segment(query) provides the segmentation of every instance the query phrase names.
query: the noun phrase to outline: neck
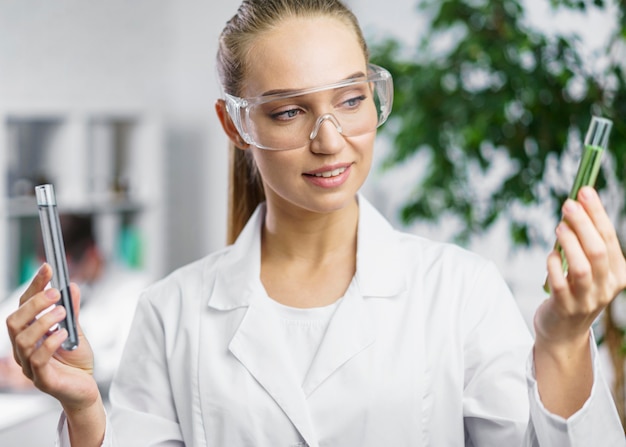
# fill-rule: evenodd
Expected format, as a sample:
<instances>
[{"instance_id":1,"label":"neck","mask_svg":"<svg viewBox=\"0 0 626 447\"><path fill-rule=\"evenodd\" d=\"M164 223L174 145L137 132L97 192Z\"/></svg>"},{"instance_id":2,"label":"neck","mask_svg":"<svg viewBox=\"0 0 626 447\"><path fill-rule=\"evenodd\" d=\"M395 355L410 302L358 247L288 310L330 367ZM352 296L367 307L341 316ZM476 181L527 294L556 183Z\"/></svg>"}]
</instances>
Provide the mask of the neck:
<instances>
[{"instance_id":1,"label":"neck","mask_svg":"<svg viewBox=\"0 0 626 447\"><path fill-rule=\"evenodd\" d=\"M356 237L358 217L358 206L356 198L341 209L326 213L318 213L300 210L294 213L268 203L262 240L262 248L263 258L268 258L305 261L313 265L325 263L329 259L338 256L356 256Z\"/></svg>"},{"instance_id":2,"label":"neck","mask_svg":"<svg viewBox=\"0 0 626 447\"><path fill-rule=\"evenodd\" d=\"M266 218L262 235L261 256L261 280L269 296L286 305L297 307L315 307L330 304L345 294L356 269L358 205L355 199L340 209L326 213L316 213L299 210L295 213L289 212L268 202Z\"/></svg>"}]
</instances>

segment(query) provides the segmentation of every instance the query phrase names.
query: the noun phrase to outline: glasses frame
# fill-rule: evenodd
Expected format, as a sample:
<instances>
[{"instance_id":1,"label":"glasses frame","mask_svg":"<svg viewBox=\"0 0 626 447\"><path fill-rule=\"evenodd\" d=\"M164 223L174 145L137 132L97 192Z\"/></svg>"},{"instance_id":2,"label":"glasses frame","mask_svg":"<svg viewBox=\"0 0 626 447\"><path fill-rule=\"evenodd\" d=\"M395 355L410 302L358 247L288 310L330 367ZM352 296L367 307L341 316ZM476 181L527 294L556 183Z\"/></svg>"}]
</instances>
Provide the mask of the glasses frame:
<instances>
[{"instance_id":1,"label":"glasses frame","mask_svg":"<svg viewBox=\"0 0 626 447\"><path fill-rule=\"evenodd\" d=\"M241 137L247 144L266 150L290 150L298 148L285 149L268 147L257 143L247 129L246 123L250 115L250 108L278 99L285 99L324 91L347 86L357 83L383 81L381 89L377 89L377 94L381 100L379 119L375 129L381 126L387 119L391 111L393 102L393 80L391 74L384 68L374 64L367 64L368 75L344 80L330 84L291 91L286 93L280 93L244 98L224 93L224 99L226 106L227 112Z\"/></svg>"}]
</instances>

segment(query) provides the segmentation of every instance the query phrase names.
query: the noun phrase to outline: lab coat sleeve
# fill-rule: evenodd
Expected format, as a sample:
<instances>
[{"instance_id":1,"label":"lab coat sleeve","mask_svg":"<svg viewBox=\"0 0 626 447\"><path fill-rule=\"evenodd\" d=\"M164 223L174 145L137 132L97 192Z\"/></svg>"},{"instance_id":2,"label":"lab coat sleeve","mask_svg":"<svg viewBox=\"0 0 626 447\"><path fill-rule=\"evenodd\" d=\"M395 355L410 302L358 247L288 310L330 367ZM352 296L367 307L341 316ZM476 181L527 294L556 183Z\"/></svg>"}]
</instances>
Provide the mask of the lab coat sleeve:
<instances>
[{"instance_id":1,"label":"lab coat sleeve","mask_svg":"<svg viewBox=\"0 0 626 447\"><path fill-rule=\"evenodd\" d=\"M57 432L57 438L55 443L55 447L70 447L71 445L69 439L67 423L64 412L62 413L58 423Z\"/></svg>"},{"instance_id":2,"label":"lab coat sleeve","mask_svg":"<svg viewBox=\"0 0 626 447\"><path fill-rule=\"evenodd\" d=\"M173 395L169 369L170 363L167 353L170 341L166 336L167 323L162 315L169 310L159 309L159 305L148 298L148 291L139 301L131 329L118 371L113 381L110 392L111 445L176 446L184 445Z\"/></svg>"},{"instance_id":3,"label":"lab coat sleeve","mask_svg":"<svg viewBox=\"0 0 626 447\"><path fill-rule=\"evenodd\" d=\"M595 341L592 334L590 338L590 347L592 354L594 381L590 396L581 409L568 419L552 414L544 407L541 401L534 372L534 365L532 355L528 358L527 369L527 377L531 417L532 422L530 440L534 437L535 443L527 445L577 447L597 445L618 447L626 445L626 439L608 386L602 375Z\"/></svg>"}]
</instances>

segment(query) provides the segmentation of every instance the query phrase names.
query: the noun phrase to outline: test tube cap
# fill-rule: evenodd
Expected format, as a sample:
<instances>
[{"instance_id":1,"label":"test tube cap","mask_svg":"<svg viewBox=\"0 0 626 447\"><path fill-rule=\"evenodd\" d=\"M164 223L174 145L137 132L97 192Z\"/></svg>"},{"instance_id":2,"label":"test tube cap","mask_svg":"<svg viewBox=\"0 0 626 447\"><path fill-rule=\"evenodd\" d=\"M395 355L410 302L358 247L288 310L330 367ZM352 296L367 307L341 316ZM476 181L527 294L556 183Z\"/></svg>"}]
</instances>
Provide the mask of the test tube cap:
<instances>
[{"instance_id":1,"label":"test tube cap","mask_svg":"<svg viewBox=\"0 0 626 447\"><path fill-rule=\"evenodd\" d=\"M603 149L607 149L609 137L613 123L610 119L594 116L593 116L587 132L584 145L589 146L598 147Z\"/></svg>"},{"instance_id":2,"label":"test tube cap","mask_svg":"<svg viewBox=\"0 0 626 447\"><path fill-rule=\"evenodd\" d=\"M35 187L35 191L37 203L38 206L51 206L56 205L56 199L53 184L45 184L43 185L39 185Z\"/></svg>"}]
</instances>

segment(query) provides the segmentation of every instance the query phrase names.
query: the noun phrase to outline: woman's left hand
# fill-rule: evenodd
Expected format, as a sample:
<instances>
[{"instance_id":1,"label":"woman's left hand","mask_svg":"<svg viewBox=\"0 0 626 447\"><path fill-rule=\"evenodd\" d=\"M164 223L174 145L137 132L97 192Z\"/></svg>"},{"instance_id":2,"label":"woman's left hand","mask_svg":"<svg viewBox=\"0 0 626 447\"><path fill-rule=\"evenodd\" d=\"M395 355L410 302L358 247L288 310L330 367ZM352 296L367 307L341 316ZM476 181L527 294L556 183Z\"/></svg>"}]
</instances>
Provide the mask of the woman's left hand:
<instances>
[{"instance_id":1,"label":"woman's left hand","mask_svg":"<svg viewBox=\"0 0 626 447\"><path fill-rule=\"evenodd\" d=\"M567 274L563 273L560 254L556 249L548 256L547 265L551 296L539 306L534 319L535 334L534 357L535 373L540 397L546 409L566 419L580 409L590 395L594 379L589 343L590 329L594 320L626 286L626 262L615 229L605 211L595 190L585 186L579 192L577 201L568 199L562 207L563 221L556 227L557 239L564 252L569 268Z\"/></svg>"},{"instance_id":2,"label":"woman's left hand","mask_svg":"<svg viewBox=\"0 0 626 447\"><path fill-rule=\"evenodd\" d=\"M626 286L626 261L614 228L595 190L590 187L583 187L579 192L577 201L569 199L562 206L563 220L556 229L557 239L563 250L569 266L567 274L563 274L560 253L555 250L548 256L547 267L551 296L538 309L534 322L537 337L543 342L555 347L588 338L591 325L595 319Z\"/></svg>"}]
</instances>

